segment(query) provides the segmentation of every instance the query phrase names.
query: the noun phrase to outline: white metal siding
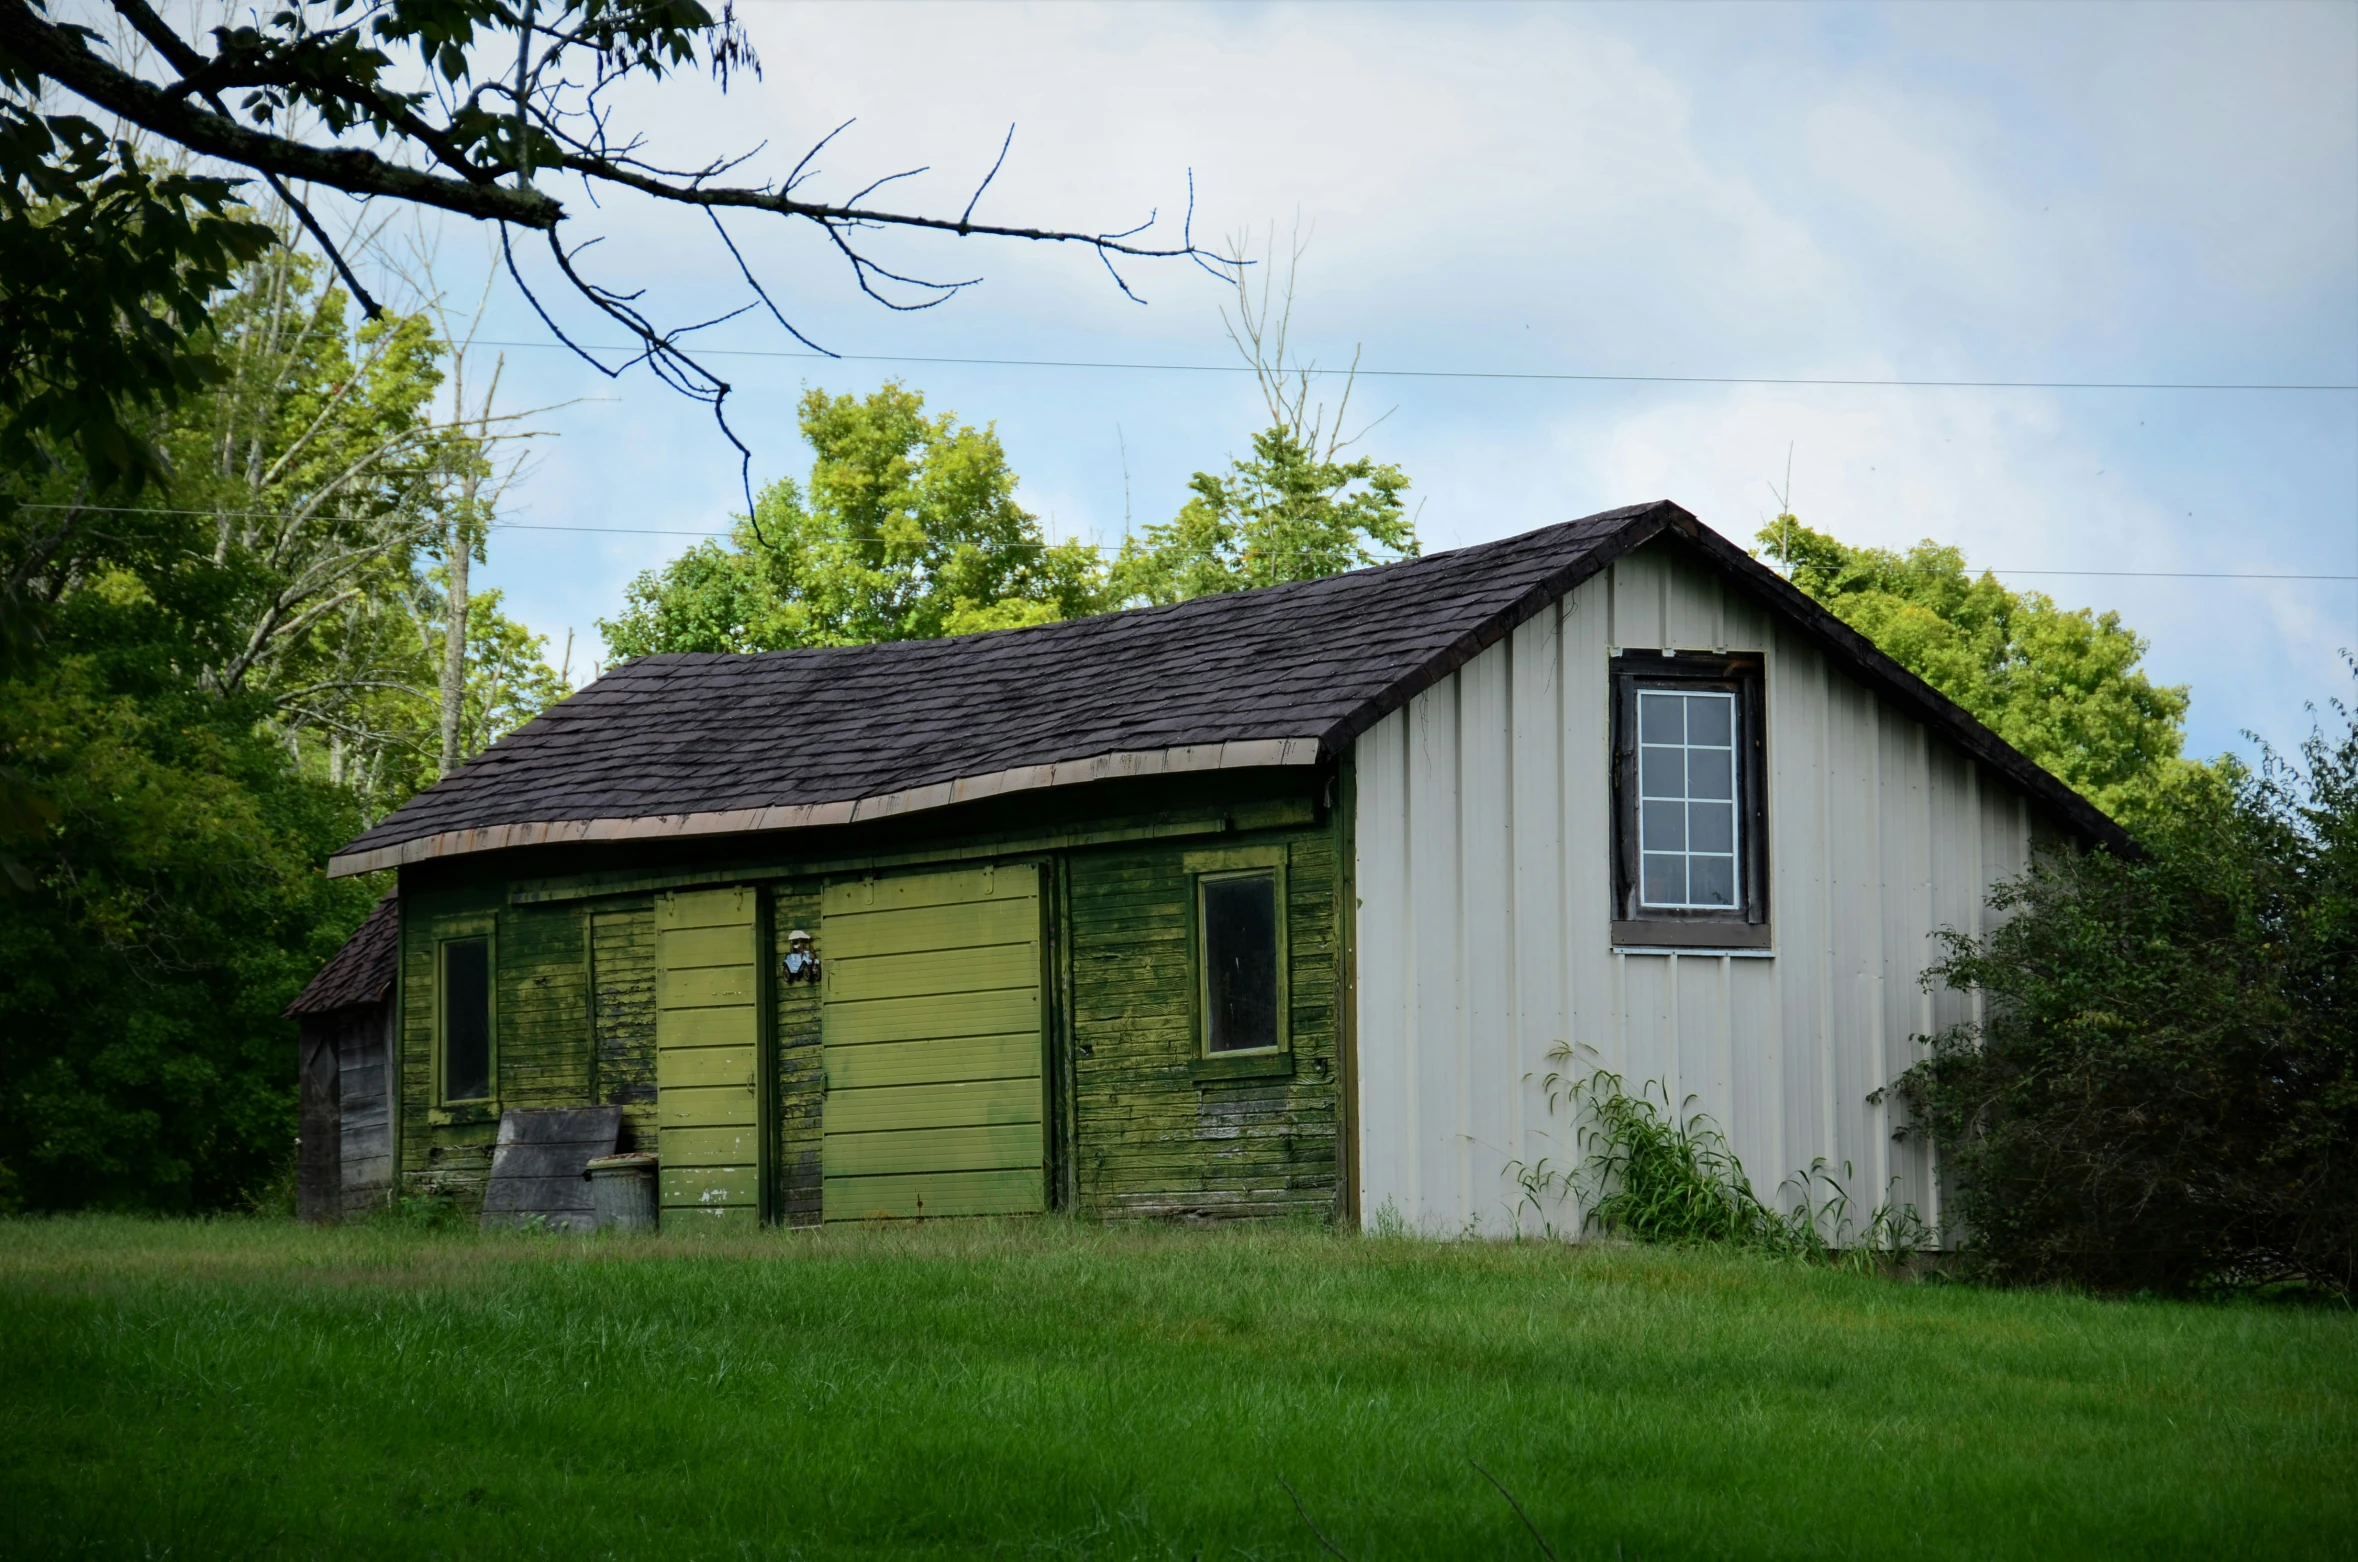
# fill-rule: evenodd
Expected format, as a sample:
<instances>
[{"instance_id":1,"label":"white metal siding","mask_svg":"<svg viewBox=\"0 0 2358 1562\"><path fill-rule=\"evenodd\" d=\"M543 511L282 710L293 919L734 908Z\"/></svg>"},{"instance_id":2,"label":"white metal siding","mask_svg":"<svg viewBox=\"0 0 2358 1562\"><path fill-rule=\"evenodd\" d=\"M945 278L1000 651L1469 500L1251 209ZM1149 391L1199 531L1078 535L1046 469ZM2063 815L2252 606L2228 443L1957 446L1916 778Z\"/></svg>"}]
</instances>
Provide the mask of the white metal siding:
<instances>
[{"instance_id":1,"label":"white metal siding","mask_svg":"<svg viewBox=\"0 0 2358 1562\"><path fill-rule=\"evenodd\" d=\"M1431 1234L1511 1231L1522 1196L1514 1166L1572 1168L1578 1153L1568 1115L1548 1102L1549 1052L1567 1042L1583 1049L1579 1072L1600 1065L1712 1116L1764 1196L1813 1160L1853 1168L1847 1183L1855 1219L1887 1200L1939 1214L1926 1150L1891 1140L1893 1107L1866 1100L1913 1060L1913 1038L1964 1016L1962 999L1918 984L1940 927L1980 930L1987 887L2027 861L2030 811L2009 787L1850 680L1709 572L1656 547L1622 560L1367 732L1357 743L1357 1009L1361 1219L1373 1226L1386 1211ZM1765 653L1772 955L1617 954L1611 949L1609 647L1754 650ZM1578 1229L1578 1212L1559 1207L1544 1216L1560 1230Z\"/></svg>"}]
</instances>

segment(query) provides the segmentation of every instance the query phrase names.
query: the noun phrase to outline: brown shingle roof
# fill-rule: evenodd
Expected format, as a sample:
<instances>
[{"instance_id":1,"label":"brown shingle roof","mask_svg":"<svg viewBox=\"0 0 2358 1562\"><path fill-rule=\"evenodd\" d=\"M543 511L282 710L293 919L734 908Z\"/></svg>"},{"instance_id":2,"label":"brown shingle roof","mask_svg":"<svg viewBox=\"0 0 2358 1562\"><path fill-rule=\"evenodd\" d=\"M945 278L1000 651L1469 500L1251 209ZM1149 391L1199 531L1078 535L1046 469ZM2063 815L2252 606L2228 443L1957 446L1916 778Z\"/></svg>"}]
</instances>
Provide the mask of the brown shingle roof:
<instances>
[{"instance_id":1,"label":"brown shingle roof","mask_svg":"<svg viewBox=\"0 0 2358 1562\"><path fill-rule=\"evenodd\" d=\"M283 1012L288 1017L325 1013L342 1008L372 1005L382 1000L391 987L396 973L399 936L399 909L397 895L387 893L355 932Z\"/></svg>"},{"instance_id":2,"label":"brown shingle roof","mask_svg":"<svg viewBox=\"0 0 2358 1562\"><path fill-rule=\"evenodd\" d=\"M2046 802L2082 833L2115 841L2118 826L1796 590L1673 503L1621 508L1494 542L1328 578L1037 627L950 639L742 655L658 654L628 662L525 726L346 846L330 870L349 874L450 853L540 842L747 830L845 822L1022 788L1166 771L1312 762L1338 754L1362 731L1608 563L1669 529L1861 677Z\"/></svg>"}]
</instances>

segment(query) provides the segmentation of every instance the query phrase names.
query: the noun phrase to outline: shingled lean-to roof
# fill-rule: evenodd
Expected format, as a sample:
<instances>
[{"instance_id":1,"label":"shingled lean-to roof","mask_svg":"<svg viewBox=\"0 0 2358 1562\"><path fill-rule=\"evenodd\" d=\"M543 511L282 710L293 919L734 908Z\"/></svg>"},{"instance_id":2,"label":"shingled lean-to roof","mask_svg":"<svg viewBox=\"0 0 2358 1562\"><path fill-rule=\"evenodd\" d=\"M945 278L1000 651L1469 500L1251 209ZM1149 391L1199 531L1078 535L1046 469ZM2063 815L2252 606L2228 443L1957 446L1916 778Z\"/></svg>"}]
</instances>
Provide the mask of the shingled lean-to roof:
<instances>
[{"instance_id":1,"label":"shingled lean-to roof","mask_svg":"<svg viewBox=\"0 0 2358 1562\"><path fill-rule=\"evenodd\" d=\"M329 865L343 876L460 853L539 844L787 829L865 820L1020 790L1183 771L1316 764L1610 562L1667 532L1703 554L1862 680L2048 805L2073 832L2121 847L2127 840L2114 822L1764 566L1667 501L1618 509L1493 542L1319 580L1041 626L951 639L753 654L661 653L629 662L535 719L350 843Z\"/></svg>"},{"instance_id":2,"label":"shingled lean-to roof","mask_svg":"<svg viewBox=\"0 0 2358 1562\"><path fill-rule=\"evenodd\" d=\"M399 937L399 897L389 893L380 900L357 930L282 1013L288 1017L322 1014L342 1009L377 1004L390 991L396 974Z\"/></svg>"}]
</instances>

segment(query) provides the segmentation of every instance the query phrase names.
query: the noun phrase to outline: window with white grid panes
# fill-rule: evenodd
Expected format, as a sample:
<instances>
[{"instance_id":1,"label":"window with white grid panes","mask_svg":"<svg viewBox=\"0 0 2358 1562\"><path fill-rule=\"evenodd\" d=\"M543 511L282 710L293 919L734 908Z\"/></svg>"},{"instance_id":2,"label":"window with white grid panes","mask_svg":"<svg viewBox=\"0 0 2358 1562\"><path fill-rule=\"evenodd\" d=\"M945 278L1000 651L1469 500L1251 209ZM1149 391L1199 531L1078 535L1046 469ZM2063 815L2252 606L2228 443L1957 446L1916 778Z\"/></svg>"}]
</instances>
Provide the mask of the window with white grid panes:
<instances>
[{"instance_id":1,"label":"window with white grid panes","mask_svg":"<svg viewBox=\"0 0 2358 1562\"><path fill-rule=\"evenodd\" d=\"M1730 911L1742 905L1738 774L1739 711L1736 695L1724 690L1648 689L1637 692L1638 758L1639 903L1645 908L1688 911Z\"/></svg>"}]
</instances>

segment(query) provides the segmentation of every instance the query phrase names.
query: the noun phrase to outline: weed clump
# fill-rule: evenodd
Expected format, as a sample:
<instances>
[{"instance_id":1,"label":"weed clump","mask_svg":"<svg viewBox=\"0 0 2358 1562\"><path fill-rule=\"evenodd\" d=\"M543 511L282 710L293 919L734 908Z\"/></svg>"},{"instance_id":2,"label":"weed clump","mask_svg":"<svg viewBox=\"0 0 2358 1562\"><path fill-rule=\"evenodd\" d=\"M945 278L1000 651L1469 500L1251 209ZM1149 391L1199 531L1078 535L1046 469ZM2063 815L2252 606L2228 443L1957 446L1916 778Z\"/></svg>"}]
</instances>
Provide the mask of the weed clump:
<instances>
[{"instance_id":1,"label":"weed clump","mask_svg":"<svg viewBox=\"0 0 2358 1562\"><path fill-rule=\"evenodd\" d=\"M1570 1072L1577 1059L1571 1046L1560 1046L1549 1055L1559 1067L1544 1080L1552 1110L1567 1106L1575 1117L1579 1165L1571 1170L1516 1168L1528 1202L1537 1205L1550 1186L1573 1197L1582 1211L1583 1229L1648 1244L1728 1247L1780 1257L1824 1261L1904 1262L1929 1243L1929 1228L1911 1205L1879 1204L1862 1230L1852 1219L1847 1182L1854 1168L1844 1162L1840 1175L1822 1157L1784 1180L1776 1205L1760 1198L1717 1122L1688 1102L1674 1111L1664 1084L1648 1080L1633 1094L1619 1074L1597 1066L1584 1075Z\"/></svg>"}]
</instances>

